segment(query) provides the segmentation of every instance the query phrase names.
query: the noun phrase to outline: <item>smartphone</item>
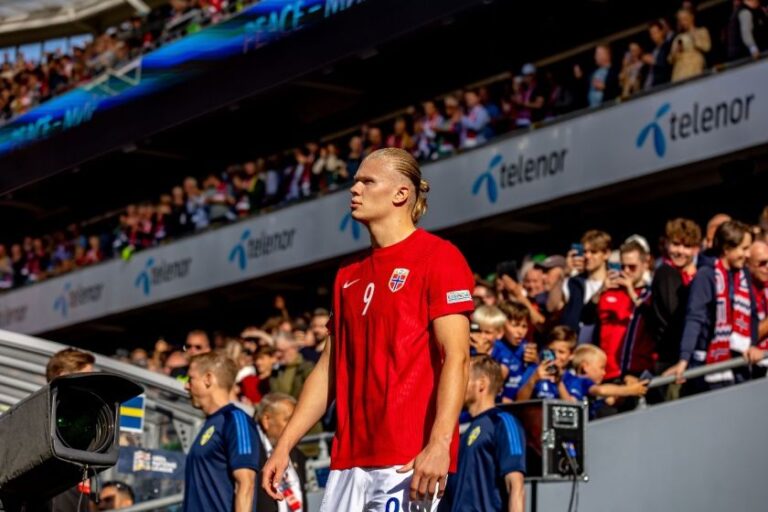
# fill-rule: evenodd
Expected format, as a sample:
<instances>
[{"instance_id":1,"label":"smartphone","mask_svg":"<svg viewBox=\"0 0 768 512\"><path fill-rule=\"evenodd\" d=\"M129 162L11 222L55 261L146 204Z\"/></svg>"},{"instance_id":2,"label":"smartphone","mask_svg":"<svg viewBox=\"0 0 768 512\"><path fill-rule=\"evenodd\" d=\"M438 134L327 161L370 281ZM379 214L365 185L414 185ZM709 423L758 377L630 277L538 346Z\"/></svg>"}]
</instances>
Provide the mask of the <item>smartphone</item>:
<instances>
[{"instance_id":1,"label":"smartphone","mask_svg":"<svg viewBox=\"0 0 768 512\"><path fill-rule=\"evenodd\" d=\"M583 244L579 243L573 243L571 246L571 250L576 251L576 256L584 257L584 248Z\"/></svg>"},{"instance_id":2,"label":"smartphone","mask_svg":"<svg viewBox=\"0 0 768 512\"><path fill-rule=\"evenodd\" d=\"M555 356L554 352L548 349L542 350L541 358L543 363L549 363L555 360ZM547 374L554 375L558 373L558 368L554 365L552 365L547 368Z\"/></svg>"},{"instance_id":3,"label":"smartphone","mask_svg":"<svg viewBox=\"0 0 768 512\"><path fill-rule=\"evenodd\" d=\"M622 266L620 262L608 262L608 269L609 271L613 271L618 273L622 271Z\"/></svg>"},{"instance_id":4,"label":"smartphone","mask_svg":"<svg viewBox=\"0 0 768 512\"><path fill-rule=\"evenodd\" d=\"M513 260L500 262L497 266L496 272L499 277L506 275L514 280L518 280L518 271L517 262Z\"/></svg>"}]
</instances>

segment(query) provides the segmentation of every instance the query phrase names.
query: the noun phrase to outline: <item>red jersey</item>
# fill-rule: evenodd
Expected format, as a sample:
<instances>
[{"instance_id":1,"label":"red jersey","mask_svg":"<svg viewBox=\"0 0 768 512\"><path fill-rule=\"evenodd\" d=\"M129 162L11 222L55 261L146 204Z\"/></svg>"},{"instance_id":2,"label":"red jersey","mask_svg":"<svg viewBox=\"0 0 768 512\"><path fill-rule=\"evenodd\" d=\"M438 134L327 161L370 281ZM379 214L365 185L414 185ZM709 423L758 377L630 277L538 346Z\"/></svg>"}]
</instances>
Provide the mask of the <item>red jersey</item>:
<instances>
[{"instance_id":1,"label":"red jersey","mask_svg":"<svg viewBox=\"0 0 768 512\"><path fill-rule=\"evenodd\" d=\"M631 373L642 373L642 370L653 368L653 354L654 342L645 326L642 315L637 309L625 289L609 289L602 294L597 305L597 314L599 321L599 346L607 355L605 380L609 380L621 377L622 373L622 366ZM642 299L644 295L644 288L639 288L635 291ZM630 331L634 319L635 323L632 333ZM624 347L627 342L631 343L631 347ZM624 362L621 358L628 358ZM638 314L642 316L635 319Z\"/></svg>"},{"instance_id":2,"label":"red jersey","mask_svg":"<svg viewBox=\"0 0 768 512\"><path fill-rule=\"evenodd\" d=\"M453 314L471 314L474 308L471 293L475 281L466 261L455 246L419 228L403 241L385 248L373 249L342 264L335 279L333 314L330 326L333 337L334 379L338 424L331 455L331 469L341 470L356 467L379 467L407 464L427 445L436 414L437 393L443 358L442 351L431 330L431 322L438 317ZM451 471L455 471L458 451L458 423L451 446Z\"/></svg>"}]
</instances>

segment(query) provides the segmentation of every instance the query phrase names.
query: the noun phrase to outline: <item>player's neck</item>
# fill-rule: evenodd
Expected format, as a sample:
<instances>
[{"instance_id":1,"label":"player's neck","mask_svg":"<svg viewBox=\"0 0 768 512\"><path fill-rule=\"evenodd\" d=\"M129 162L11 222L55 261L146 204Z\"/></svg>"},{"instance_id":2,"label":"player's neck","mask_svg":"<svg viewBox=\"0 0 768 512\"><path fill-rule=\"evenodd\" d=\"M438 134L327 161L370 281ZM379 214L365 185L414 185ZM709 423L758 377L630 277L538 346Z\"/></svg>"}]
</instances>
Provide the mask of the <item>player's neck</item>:
<instances>
[{"instance_id":1,"label":"player's neck","mask_svg":"<svg viewBox=\"0 0 768 512\"><path fill-rule=\"evenodd\" d=\"M391 216L391 217L372 222L368 226L372 247L376 249L388 247L397 244L412 234L416 229L411 219L400 216Z\"/></svg>"},{"instance_id":2,"label":"player's neck","mask_svg":"<svg viewBox=\"0 0 768 512\"><path fill-rule=\"evenodd\" d=\"M469 413L473 418L481 414L494 407L495 407L495 402L494 397L482 397L477 401L469 405L467 409Z\"/></svg>"},{"instance_id":3,"label":"player's neck","mask_svg":"<svg viewBox=\"0 0 768 512\"><path fill-rule=\"evenodd\" d=\"M229 394L225 392L219 393L214 393L208 397L208 398L205 402L200 404L202 410L206 416L210 416L223 407L230 403Z\"/></svg>"}]
</instances>

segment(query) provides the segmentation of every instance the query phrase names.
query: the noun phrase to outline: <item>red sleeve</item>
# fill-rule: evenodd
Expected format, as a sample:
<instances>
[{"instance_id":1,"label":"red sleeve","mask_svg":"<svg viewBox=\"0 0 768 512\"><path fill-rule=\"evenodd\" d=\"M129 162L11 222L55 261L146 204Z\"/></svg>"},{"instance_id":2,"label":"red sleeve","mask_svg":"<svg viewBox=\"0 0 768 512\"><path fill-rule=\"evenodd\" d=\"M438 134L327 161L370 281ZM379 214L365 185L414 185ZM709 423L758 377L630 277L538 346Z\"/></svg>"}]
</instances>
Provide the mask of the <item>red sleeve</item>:
<instances>
[{"instance_id":1,"label":"red sleeve","mask_svg":"<svg viewBox=\"0 0 768 512\"><path fill-rule=\"evenodd\" d=\"M248 375L240 381L241 394L247 398L251 403L256 404L260 402L262 397L259 388L260 380L258 376L252 375Z\"/></svg>"},{"instance_id":2,"label":"red sleeve","mask_svg":"<svg viewBox=\"0 0 768 512\"><path fill-rule=\"evenodd\" d=\"M474 310L474 303L472 297L472 292L474 285L474 277L465 259L456 247L448 243L444 243L432 255L427 285L428 289L429 315L429 320L432 321L436 318L452 314L471 314Z\"/></svg>"}]
</instances>

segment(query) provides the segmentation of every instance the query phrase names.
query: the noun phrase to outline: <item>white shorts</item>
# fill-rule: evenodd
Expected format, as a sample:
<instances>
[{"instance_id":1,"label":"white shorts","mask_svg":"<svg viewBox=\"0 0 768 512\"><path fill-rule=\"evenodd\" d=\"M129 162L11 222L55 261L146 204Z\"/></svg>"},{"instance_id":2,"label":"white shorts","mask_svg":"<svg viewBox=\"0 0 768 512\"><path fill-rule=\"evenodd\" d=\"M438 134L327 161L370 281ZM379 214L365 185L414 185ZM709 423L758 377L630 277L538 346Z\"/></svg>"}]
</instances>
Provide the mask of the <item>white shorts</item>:
<instances>
[{"instance_id":1,"label":"white shorts","mask_svg":"<svg viewBox=\"0 0 768 512\"><path fill-rule=\"evenodd\" d=\"M392 466L373 468L355 468L330 471L321 505L319 512L436 512L439 504L439 498L428 499L421 502L411 502L409 498L412 471L401 474L396 472L401 466Z\"/></svg>"}]
</instances>

